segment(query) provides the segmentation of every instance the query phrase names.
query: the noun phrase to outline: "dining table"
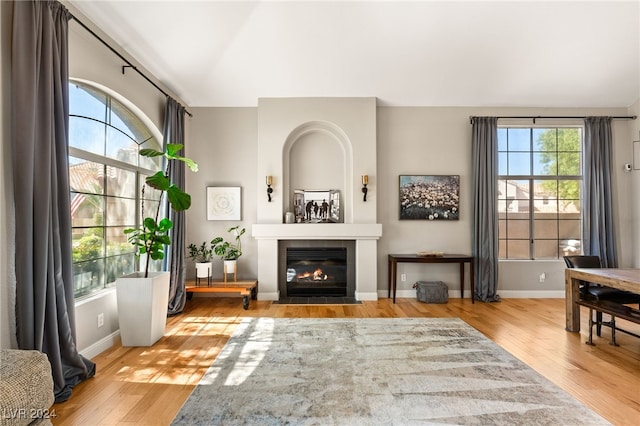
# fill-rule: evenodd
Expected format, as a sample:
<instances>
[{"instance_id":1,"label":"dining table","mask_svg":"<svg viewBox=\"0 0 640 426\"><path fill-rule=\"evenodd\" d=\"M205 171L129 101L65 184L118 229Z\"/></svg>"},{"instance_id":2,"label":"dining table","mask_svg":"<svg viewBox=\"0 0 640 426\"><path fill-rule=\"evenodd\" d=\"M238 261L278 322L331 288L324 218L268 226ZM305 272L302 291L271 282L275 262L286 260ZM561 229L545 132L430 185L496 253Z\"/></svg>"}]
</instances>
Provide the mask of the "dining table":
<instances>
[{"instance_id":1,"label":"dining table","mask_svg":"<svg viewBox=\"0 0 640 426\"><path fill-rule=\"evenodd\" d=\"M580 296L579 286L583 281L604 286L618 289L640 294L640 269L636 268L567 268L565 271L565 293L566 315L566 330L570 332L580 332L580 307L578 303Z\"/></svg>"}]
</instances>

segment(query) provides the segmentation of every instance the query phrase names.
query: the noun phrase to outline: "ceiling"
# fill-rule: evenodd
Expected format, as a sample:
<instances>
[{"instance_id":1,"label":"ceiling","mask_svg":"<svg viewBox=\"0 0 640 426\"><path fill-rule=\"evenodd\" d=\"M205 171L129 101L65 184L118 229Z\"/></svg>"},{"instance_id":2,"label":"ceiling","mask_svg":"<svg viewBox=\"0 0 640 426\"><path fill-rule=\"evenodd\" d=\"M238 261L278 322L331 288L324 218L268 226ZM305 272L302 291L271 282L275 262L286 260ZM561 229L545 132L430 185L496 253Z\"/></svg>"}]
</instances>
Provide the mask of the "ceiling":
<instances>
[{"instance_id":1,"label":"ceiling","mask_svg":"<svg viewBox=\"0 0 640 426\"><path fill-rule=\"evenodd\" d=\"M73 5L110 36L189 106L256 106L259 97L378 97L378 105L395 106L600 107L628 107L640 98L640 0L606 1L404 1L99 1L70 0Z\"/></svg>"}]
</instances>

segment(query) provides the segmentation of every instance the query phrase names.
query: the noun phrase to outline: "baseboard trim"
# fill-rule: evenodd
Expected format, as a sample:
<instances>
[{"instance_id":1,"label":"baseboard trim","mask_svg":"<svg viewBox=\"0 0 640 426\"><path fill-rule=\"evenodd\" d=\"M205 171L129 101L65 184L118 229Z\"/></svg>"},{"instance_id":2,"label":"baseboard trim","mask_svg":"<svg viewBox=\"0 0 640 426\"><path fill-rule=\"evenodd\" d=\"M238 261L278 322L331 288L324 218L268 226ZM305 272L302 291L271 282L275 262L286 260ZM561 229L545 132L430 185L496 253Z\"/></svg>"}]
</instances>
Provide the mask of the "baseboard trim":
<instances>
[{"instance_id":1,"label":"baseboard trim","mask_svg":"<svg viewBox=\"0 0 640 426\"><path fill-rule=\"evenodd\" d=\"M91 359L120 342L120 331L118 330L114 332L86 348L80 351L80 354L86 358Z\"/></svg>"},{"instance_id":2,"label":"baseboard trim","mask_svg":"<svg viewBox=\"0 0 640 426\"><path fill-rule=\"evenodd\" d=\"M498 295L502 298L551 298L556 298L565 299L565 290L560 290L498 290ZM396 290L396 298L416 298L416 290ZM459 290L449 290L448 294L450 298L460 298L461 294ZM379 298L388 298L388 290L378 290L378 294ZM469 290L465 290L464 295L467 299L471 297Z\"/></svg>"}]
</instances>

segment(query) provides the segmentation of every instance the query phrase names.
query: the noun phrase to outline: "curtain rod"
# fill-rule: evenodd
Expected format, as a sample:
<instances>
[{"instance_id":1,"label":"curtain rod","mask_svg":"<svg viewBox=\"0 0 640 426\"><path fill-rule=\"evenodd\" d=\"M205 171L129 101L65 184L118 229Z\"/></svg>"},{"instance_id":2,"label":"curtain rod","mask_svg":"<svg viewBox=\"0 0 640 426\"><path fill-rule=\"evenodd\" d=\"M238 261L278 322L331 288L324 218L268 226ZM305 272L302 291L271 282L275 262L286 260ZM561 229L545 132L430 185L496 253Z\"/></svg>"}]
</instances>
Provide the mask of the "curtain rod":
<instances>
[{"instance_id":1,"label":"curtain rod","mask_svg":"<svg viewBox=\"0 0 640 426\"><path fill-rule=\"evenodd\" d=\"M171 97L166 92L148 77L127 59L117 51L103 39L86 25L76 17L70 13L71 18L97 39L105 46L127 64L122 66L122 73L124 74L126 68L131 68L135 71L152 85L166 97ZM191 113L185 108L185 113L191 117L193 117Z\"/></svg>"},{"instance_id":2,"label":"curtain rod","mask_svg":"<svg viewBox=\"0 0 640 426\"><path fill-rule=\"evenodd\" d=\"M498 116L497 119L532 119L534 124L536 123L536 119L584 119L588 116ZM631 116L612 116L609 118L616 119L626 119L633 120L637 119L637 115ZM471 124L473 121L474 115L469 117Z\"/></svg>"}]
</instances>

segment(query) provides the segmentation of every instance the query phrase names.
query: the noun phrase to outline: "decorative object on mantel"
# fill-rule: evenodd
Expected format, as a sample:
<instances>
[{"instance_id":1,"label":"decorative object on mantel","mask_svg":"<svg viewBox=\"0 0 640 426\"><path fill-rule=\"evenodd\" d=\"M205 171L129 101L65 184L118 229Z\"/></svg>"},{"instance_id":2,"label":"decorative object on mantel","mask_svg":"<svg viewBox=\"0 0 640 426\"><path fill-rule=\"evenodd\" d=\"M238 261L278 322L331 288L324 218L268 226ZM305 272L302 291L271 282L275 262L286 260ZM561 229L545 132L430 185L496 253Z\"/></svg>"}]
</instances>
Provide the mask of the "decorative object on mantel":
<instances>
[{"instance_id":1,"label":"decorative object on mantel","mask_svg":"<svg viewBox=\"0 0 640 426\"><path fill-rule=\"evenodd\" d=\"M288 224L294 223L295 221L295 216L293 212L286 212L284 222Z\"/></svg>"},{"instance_id":2,"label":"decorative object on mantel","mask_svg":"<svg viewBox=\"0 0 640 426\"><path fill-rule=\"evenodd\" d=\"M340 190L294 190L294 212L297 223L337 223L343 221L340 209Z\"/></svg>"},{"instance_id":3,"label":"decorative object on mantel","mask_svg":"<svg viewBox=\"0 0 640 426\"><path fill-rule=\"evenodd\" d=\"M241 187L207 187L207 220L241 220Z\"/></svg>"},{"instance_id":4,"label":"decorative object on mantel","mask_svg":"<svg viewBox=\"0 0 640 426\"><path fill-rule=\"evenodd\" d=\"M459 220L459 175L399 175L399 192L400 196L399 215L399 220Z\"/></svg>"},{"instance_id":5,"label":"decorative object on mantel","mask_svg":"<svg viewBox=\"0 0 640 426\"><path fill-rule=\"evenodd\" d=\"M211 242L214 251L217 256L221 257L224 263L223 273L225 283L227 280L227 274L234 274L234 281L237 281L237 259L242 255L241 242L241 237L246 231L245 227L241 229L239 225L228 229L227 232L235 234L235 244L225 241L223 237L216 237Z\"/></svg>"},{"instance_id":6,"label":"decorative object on mantel","mask_svg":"<svg viewBox=\"0 0 640 426\"><path fill-rule=\"evenodd\" d=\"M273 188L271 187L272 183L272 176L268 175L267 177L266 175L267 192L268 198L268 202L272 202L271 195L273 192Z\"/></svg>"},{"instance_id":7,"label":"decorative object on mantel","mask_svg":"<svg viewBox=\"0 0 640 426\"><path fill-rule=\"evenodd\" d=\"M363 197L363 201L365 202L367 201L366 199L368 191L367 187L368 181L368 175L362 175L362 185L363 185L362 189Z\"/></svg>"}]
</instances>

